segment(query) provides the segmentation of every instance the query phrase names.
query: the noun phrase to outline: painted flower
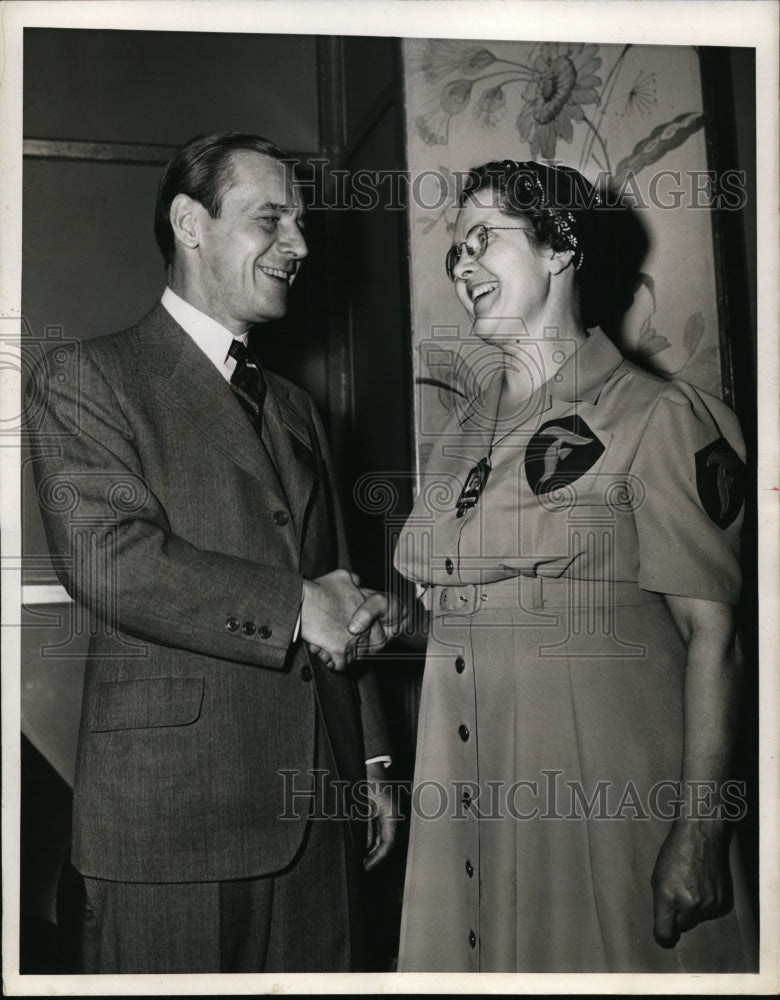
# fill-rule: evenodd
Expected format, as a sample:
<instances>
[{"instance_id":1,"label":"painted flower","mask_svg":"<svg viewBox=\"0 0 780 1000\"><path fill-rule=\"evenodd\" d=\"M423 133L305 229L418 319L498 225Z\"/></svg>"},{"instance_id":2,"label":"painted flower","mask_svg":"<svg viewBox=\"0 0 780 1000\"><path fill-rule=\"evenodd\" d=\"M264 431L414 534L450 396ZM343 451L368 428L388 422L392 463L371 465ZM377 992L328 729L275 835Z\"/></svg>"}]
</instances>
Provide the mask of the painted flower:
<instances>
[{"instance_id":1,"label":"painted flower","mask_svg":"<svg viewBox=\"0 0 780 1000\"><path fill-rule=\"evenodd\" d=\"M599 96L596 89L602 82L595 72L601 64L597 45L545 43L533 64L532 79L526 86L522 96L528 103L517 119L517 127L521 138L529 142L532 156L553 159L558 138L570 143L573 136L573 120L584 120L583 105L598 104Z\"/></svg>"},{"instance_id":2,"label":"painted flower","mask_svg":"<svg viewBox=\"0 0 780 1000\"><path fill-rule=\"evenodd\" d=\"M647 73L640 70L631 87L624 95L626 99L623 111L619 113L623 116L631 115L635 112L642 114L651 112L658 102L656 91L656 76L654 72Z\"/></svg>"},{"instance_id":3,"label":"painted flower","mask_svg":"<svg viewBox=\"0 0 780 1000\"><path fill-rule=\"evenodd\" d=\"M474 81L459 79L445 85L440 94L436 105L427 112L415 118L415 126L421 138L429 145L444 144L448 142L449 129L451 118L465 109L469 102Z\"/></svg>"},{"instance_id":4,"label":"painted flower","mask_svg":"<svg viewBox=\"0 0 780 1000\"><path fill-rule=\"evenodd\" d=\"M435 82L455 72L469 76L475 76L496 61L496 57L487 49L473 43L454 40L431 40L426 44L419 66L428 82Z\"/></svg>"},{"instance_id":5,"label":"painted flower","mask_svg":"<svg viewBox=\"0 0 780 1000\"><path fill-rule=\"evenodd\" d=\"M485 90L476 104L474 110L474 117L481 121L487 128L495 128L506 113L506 98L503 88L499 85Z\"/></svg>"}]
</instances>

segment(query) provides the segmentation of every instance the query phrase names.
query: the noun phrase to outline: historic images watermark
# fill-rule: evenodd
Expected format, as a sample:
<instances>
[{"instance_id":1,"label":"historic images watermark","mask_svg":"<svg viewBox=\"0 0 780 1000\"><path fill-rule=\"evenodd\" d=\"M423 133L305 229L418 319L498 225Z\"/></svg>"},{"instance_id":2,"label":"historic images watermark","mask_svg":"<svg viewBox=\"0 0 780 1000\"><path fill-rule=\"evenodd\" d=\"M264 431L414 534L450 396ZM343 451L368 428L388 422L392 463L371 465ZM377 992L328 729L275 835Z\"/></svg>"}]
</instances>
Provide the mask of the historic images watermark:
<instances>
[{"instance_id":1,"label":"historic images watermark","mask_svg":"<svg viewBox=\"0 0 780 1000\"><path fill-rule=\"evenodd\" d=\"M395 818L404 820L410 814L423 821L465 820L471 816L481 820L608 821L670 821L676 819L737 822L747 814L746 783L732 778L719 784L713 781L661 779L646 787L629 780L619 783L606 779L587 784L581 778L569 779L561 768L540 769L537 776L513 781L493 780L482 782L455 779L447 783L429 779L412 784L407 781L360 781L355 783L335 778L325 769L285 769L279 770L283 807L277 818L294 821L301 818L369 820L374 814L371 792L377 790L392 801Z\"/></svg>"},{"instance_id":2,"label":"historic images watermark","mask_svg":"<svg viewBox=\"0 0 780 1000\"><path fill-rule=\"evenodd\" d=\"M405 211L413 206L424 211L457 210L469 171L426 169L415 173L402 169L348 169L334 167L327 158L312 158L306 161L291 159L286 161L296 172L296 185L303 195L309 211L325 210L366 212L376 210ZM617 185L607 171L600 171L591 181L588 190L575 184L571 205L556 203L557 207L575 209L590 208L598 203L601 208L642 210L652 208L664 211L681 209L732 211L742 210L747 202L747 176L744 170L728 169L719 173L714 170L677 170L665 168L643 176L641 184L636 174L629 170ZM522 177L522 169L518 168L517 178ZM598 202L593 199L597 190Z\"/></svg>"}]
</instances>

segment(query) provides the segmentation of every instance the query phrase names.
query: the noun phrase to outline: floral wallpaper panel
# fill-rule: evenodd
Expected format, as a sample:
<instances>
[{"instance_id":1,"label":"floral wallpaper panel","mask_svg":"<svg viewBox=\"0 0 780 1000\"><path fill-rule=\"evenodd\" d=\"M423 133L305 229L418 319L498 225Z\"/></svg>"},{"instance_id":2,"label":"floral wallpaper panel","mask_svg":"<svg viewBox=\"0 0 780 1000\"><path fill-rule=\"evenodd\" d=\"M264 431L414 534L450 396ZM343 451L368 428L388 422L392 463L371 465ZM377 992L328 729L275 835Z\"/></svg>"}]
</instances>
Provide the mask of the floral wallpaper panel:
<instances>
[{"instance_id":1,"label":"floral wallpaper panel","mask_svg":"<svg viewBox=\"0 0 780 1000\"><path fill-rule=\"evenodd\" d=\"M577 168L593 183L608 181L635 209L651 241L631 308L624 319L622 347L650 369L678 376L712 393L721 395L712 231L706 188L707 165L698 57L694 48L570 43L408 39L403 42L408 164L412 181L411 216L411 277L418 462L422 465L458 394L468 389L469 357L478 346L444 272L443 261L454 228L457 174L476 164L499 158L551 160Z\"/></svg>"}]
</instances>

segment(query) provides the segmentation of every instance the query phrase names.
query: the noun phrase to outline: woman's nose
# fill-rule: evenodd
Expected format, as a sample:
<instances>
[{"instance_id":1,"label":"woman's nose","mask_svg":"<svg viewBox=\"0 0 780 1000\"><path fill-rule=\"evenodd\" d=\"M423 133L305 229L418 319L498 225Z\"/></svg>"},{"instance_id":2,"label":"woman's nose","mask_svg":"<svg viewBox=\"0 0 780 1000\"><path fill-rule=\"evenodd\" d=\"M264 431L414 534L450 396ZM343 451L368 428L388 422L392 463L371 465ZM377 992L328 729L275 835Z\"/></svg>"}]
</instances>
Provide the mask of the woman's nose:
<instances>
[{"instance_id":1,"label":"woman's nose","mask_svg":"<svg viewBox=\"0 0 780 1000\"><path fill-rule=\"evenodd\" d=\"M476 263L464 246L457 262L453 267L452 272L454 280L464 280L475 270Z\"/></svg>"}]
</instances>

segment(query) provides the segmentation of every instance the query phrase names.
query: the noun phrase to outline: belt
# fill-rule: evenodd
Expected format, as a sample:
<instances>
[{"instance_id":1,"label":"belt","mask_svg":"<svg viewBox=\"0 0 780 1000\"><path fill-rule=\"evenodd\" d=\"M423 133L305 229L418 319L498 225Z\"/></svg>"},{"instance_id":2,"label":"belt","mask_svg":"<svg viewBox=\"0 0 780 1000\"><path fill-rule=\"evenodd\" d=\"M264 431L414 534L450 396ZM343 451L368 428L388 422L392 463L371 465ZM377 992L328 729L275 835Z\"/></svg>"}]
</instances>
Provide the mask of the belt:
<instances>
[{"instance_id":1,"label":"belt","mask_svg":"<svg viewBox=\"0 0 780 1000\"><path fill-rule=\"evenodd\" d=\"M570 608L575 604L593 607L607 605L617 606L655 604L663 600L660 594L644 590L633 583L618 583L600 580L587 580L523 575L487 584L465 584L448 586L430 585L420 597L421 603L435 617L454 615L472 616L482 611L512 608L532 609L549 608Z\"/></svg>"}]
</instances>

